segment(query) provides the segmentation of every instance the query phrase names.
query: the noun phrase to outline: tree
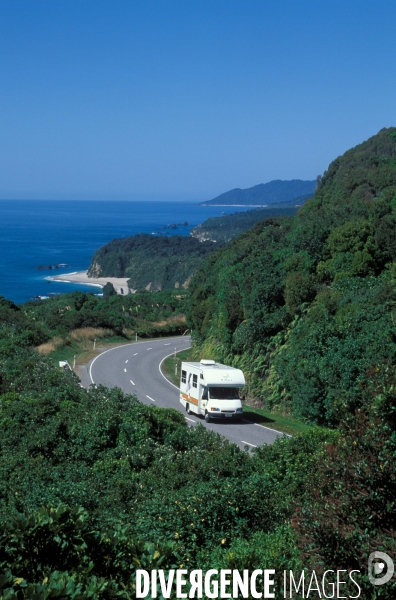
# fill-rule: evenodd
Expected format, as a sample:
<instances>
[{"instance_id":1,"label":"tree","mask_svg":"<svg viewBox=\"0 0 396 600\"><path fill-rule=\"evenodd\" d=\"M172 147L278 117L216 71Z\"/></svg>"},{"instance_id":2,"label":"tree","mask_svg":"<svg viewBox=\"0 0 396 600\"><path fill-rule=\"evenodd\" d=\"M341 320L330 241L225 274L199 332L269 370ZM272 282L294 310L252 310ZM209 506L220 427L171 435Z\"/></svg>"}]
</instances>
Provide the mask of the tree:
<instances>
[{"instance_id":1,"label":"tree","mask_svg":"<svg viewBox=\"0 0 396 600\"><path fill-rule=\"evenodd\" d=\"M104 299L107 299L117 294L117 293L112 283L111 282L107 282L103 289L103 295Z\"/></svg>"}]
</instances>

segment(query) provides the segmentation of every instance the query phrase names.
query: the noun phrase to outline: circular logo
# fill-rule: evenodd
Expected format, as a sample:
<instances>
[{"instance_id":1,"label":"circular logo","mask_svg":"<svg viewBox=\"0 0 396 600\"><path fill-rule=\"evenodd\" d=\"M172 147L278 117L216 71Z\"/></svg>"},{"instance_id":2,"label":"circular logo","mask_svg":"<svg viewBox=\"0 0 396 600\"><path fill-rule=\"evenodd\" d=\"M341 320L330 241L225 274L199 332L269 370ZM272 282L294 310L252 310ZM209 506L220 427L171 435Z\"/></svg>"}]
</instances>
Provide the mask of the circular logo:
<instances>
[{"instance_id":1,"label":"circular logo","mask_svg":"<svg viewBox=\"0 0 396 600\"><path fill-rule=\"evenodd\" d=\"M377 586L382 585L390 581L394 573L394 565L393 561L387 553L376 551L371 553L368 560L368 573L369 579L372 584Z\"/></svg>"}]
</instances>

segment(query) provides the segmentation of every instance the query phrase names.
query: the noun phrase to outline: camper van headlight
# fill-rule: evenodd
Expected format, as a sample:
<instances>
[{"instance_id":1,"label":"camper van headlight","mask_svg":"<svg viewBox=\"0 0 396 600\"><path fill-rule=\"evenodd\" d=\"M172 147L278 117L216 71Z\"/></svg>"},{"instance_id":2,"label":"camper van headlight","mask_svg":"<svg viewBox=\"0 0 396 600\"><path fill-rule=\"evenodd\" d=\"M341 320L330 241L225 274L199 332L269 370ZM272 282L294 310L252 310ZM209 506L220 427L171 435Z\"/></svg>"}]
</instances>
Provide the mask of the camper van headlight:
<instances>
[{"instance_id":1,"label":"camper van headlight","mask_svg":"<svg viewBox=\"0 0 396 600\"><path fill-rule=\"evenodd\" d=\"M243 409L241 408L237 408L236 411L236 413L242 413L243 411Z\"/></svg>"},{"instance_id":2,"label":"camper van headlight","mask_svg":"<svg viewBox=\"0 0 396 600\"><path fill-rule=\"evenodd\" d=\"M220 408L215 407L211 407L210 409L211 411L220 412Z\"/></svg>"}]
</instances>

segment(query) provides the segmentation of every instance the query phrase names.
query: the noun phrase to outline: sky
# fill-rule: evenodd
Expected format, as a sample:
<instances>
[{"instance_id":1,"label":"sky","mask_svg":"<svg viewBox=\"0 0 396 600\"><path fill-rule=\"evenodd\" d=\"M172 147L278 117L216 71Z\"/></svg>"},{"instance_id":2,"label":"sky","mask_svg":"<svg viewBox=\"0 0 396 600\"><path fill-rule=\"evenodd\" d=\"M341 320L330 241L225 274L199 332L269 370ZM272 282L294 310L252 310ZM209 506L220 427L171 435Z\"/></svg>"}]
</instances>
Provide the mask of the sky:
<instances>
[{"instance_id":1,"label":"sky","mask_svg":"<svg viewBox=\"0 0 396 600\"><path fill-rule=\"evenodd\" d=\"M396 2L391 0L0 0L0 199L115 200L207 200L236 187L245 188L275 179L316 179L338 155L377 133L381 128L395 125L396 93Z\"/></svg>"}]
</instances>

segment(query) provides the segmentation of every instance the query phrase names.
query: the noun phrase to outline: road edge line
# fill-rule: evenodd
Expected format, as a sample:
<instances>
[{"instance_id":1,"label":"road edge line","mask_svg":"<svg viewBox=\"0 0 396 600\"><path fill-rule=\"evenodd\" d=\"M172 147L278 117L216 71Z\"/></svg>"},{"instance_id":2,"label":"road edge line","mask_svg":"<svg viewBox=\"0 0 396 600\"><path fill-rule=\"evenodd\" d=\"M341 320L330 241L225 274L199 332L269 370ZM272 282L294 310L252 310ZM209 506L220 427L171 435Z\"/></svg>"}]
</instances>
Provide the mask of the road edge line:
<instances>
[{"instance_id":1,"label":"road edge line","mask_svg":"<svg viewBox=\"0 0 396 600\"><path fill-rule=\"evenodd\" d=\"M161 366L164 361L165 360L171 356L175 354L175 350L168 355L163 358L159 364L159 371L160 373L167 382L180 392L180 388L178 387L169 380L164 374L161 369ZM177 353L181 352L188 349L192 347L191 345L189 348L185 348L176 352Z\"/></svg>"}]
</instances>

